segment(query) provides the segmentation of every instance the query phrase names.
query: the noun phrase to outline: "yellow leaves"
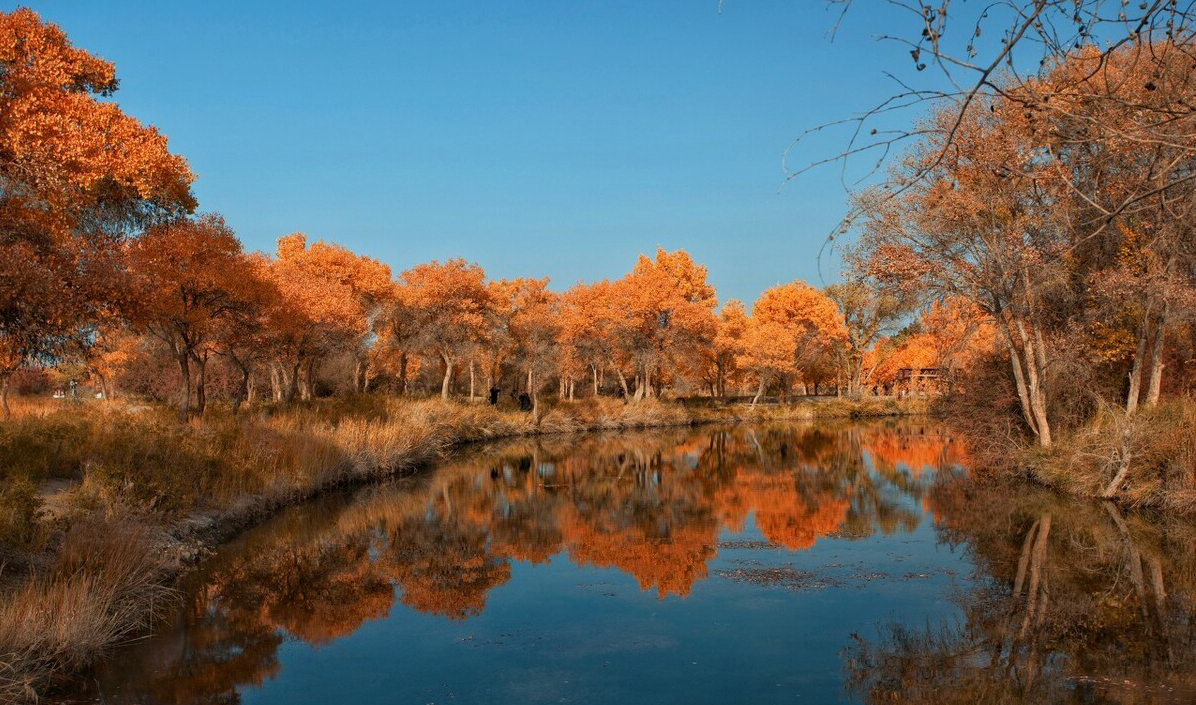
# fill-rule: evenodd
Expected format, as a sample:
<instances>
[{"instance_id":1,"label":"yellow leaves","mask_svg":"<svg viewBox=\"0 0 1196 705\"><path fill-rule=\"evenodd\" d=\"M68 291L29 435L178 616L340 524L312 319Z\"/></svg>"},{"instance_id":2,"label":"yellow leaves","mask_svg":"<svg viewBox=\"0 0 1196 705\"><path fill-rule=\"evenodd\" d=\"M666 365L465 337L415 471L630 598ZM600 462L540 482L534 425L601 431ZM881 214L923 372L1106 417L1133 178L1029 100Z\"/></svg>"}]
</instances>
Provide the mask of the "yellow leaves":
<instances>
[{"instance_id":1,"label":"yellow leaves","mask_svg":"<svg viewBox=\"0 0 1196 705\"><path fill-rule=\"evenodd\" d=\"M479 342L484 334L487 313L491 305L491 290L486 284L484 271L477 265L456 257L441 263L437 261L418 265L404 272L400 277L407 290L409 300L419 319L419 326L423 338L443 355L452 356L463 354L471 346Z\"/></svg>"},{"instance_id":2,"label":"yellow leaves","mask_svg":"<svg viewBox=\"0 0 1196 705\"><path fill-rule=\"evenodd\" d=\"M376 260L356 254L338 245L318 241L308 246L306 236L300 232L279 238L277 254L269 266L270 277L282 297L281 307L275 314L275 325L285 332L290 346L309 352L359 339L369 331L371 315L380 302L390 297L394 291L389 268Z\"/></svg>"},{"instance_id":3,"label":"yellow leaves","mask_svg":"<svg viewBox=\"0 0 1196 705\"><path fill-rule=\"evenodd\" d=\"M1134 332L1130 329L1123 326L1109 325L1102 321L1094 321L1089 326L1087 343L1090 351L1096 359L1106 363L1124 360L1133 353L1137 343Z\"/></svg>"},{"instance_id":4,"label":"yellow leaves","mask_svg":"<svg viewBox=\"0 0 1196 705\"><path fill-rule=\"evenodd\" d=\"M241 293L256 280L254 267L244 255L235 235L218 215L208 215L197 219L153 228L128 246L128 265L135 281L135 298L126 315L141 326L149 328L164 338L177 341L182 349L189 351L210 337L219 323L243 300Z\"/></svg>"},{"instance_id":5,"label":"yellow leaves","mask_svg":"<svg viewBox=\"0 0 1196 705\"><path fill-rule=\"evenodd\" d=\"M166 137L125 114L115 104L97 101L94 94L106 95L116 89L114 66L71 46L63 33L55 25L42 23L34 12L23 9L0 15L0 62L6 69L0 81L6 98L0 112L0 137L11 163L5 170L17 172L47 202L65 208L103 182L114 183L134 199L155 201L161 208L172 204L187 210L195 205L188 189L193 177L185 160L168 152ZM68 192L66 187L75 187L83 192Z\"/></svg>"},{"instance_id":6,"label":"yellow leaves","mask_svg":"<svg viewBox=\"0 0 1196 705\"><path fill-rule=\"evenodd\" d=\"M193 177L184 159L168 152L165 136L122 112L117 105L96 99L116 89L113 65L72 46L58 27L41 21L33 11L22 9L0 15L0 180L0 215L10 236L0 248L0 278L10 284L0 295L0 333L22 357L54 354L82 328L111 313L123 295L118 243L130 230L149 221L182 215L195 207L190 188Z\"/></svg>"},{"instance_id":7,"label":"yellow leaves","mask_svg":"<svg viewBox=\"0 0 1196 705\"><path fill-rule=\"evenodd\" d=\"M797 373L797 337L792 329L778 322L766 319L753 317L746 328L743 338L743 351L737 359L739 366L752 371L762 377L776 375Z\"/></svg>"},{"instance_id":8,"label":"yellow leaves","mask_svg":"<svg viewBox=\"0 0 1196 705\"><path fill-rule=\"evenodd\" d=\"M780 376L807 376L817 368L827 366L831 344L845 336L838 308L826 295L804 282L796 281L766 289L753 305L751 316L747 319L742 340L742 351L736 361L739 366L752 373L762 382ZM737 325L738 312L732 311L728 314Z\"/></svg>"},{"instance_id":9,"label":"yellow leaves","mask_svg":"<svg viewBox=\"0 0 1196 705\"><path fill-rule=\"evenodd\" d=\"M797 281L772 287L763 292L753 306L752 318L768 322L777 323L795 335L812 332L831 340L844 337L842 317L836 304L824 294L804 282Z\"/></svg>"}]
</instances>

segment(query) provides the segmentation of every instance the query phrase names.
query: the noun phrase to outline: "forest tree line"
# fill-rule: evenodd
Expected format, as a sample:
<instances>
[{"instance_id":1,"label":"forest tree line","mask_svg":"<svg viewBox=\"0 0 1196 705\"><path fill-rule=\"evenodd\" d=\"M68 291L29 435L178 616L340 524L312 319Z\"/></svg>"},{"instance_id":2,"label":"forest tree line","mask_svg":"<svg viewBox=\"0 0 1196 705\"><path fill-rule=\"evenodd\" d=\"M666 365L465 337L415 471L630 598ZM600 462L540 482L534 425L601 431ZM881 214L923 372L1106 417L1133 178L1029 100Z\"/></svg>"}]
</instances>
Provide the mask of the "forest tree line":
<instances>
[{"instance_id":1,"label":"forest tree line","mask_svg":"<svg viewBox=\"0 0 1196 705\"><path fill-rule=\"evenodd\" d=\"M769 288L751 305L718 301L704 269L681 250L640 257L624 277L553 291L546 279L490 280L479 266L457 259L417 265L396 274L374 259L296 233L282 238L274 254L248 253L218 214L198 215L188 162L168 150L165 137L106 100L118 87L113 65L72 46L60 29L26 9L0 15L3 103L0 122L0 389L31 388L44 370L64 378L91 378L108 398L122 391L177 401L183 418L202 412L211 393L238 407L252 396L284 401L370 389L479 396L492 387L569 398L587 394L621 394L633 400L661 395L732 394L893 391L899 369L935 368L970 403L994 418L1013 418L1043 446L1105 405L1116 404L1129 413L1188 389L1193 351L1193 114L1193 58L1187 41L1134 38L1103 52L1085 44L1044 65L1034 77L993 84L1005 87L927 115L915 131L921 140L894 162L888 182L856 194L852 222L857 235L842 282L819 289L798 281Z\"/></svg>"},{"instance_id":2,"label":"forest tree line","mask_svg":"<svg viewBox=\"0 0 1196 705\"><path fill-rule=\"evenodd\" d=\"M336 245L294 234L280 238L274 254L245 252L234 232L218 214L198 214L188 162L168 151L166 138L106 101L118 87L113 65L71 45L60 29L23 8L0 16L0 60L5 97L0 113L0 382L6 411L8 390L88 380L107 398L123 393L176 401L182 418L203 413L211 394L230 401L234 411L252 397L287 402L327 394L383 389L399 394L418 392L479 395L494 386L527 393L537 406L546 389L569 399L581 394L620 394L634 401L664 393L725 395L836 389L859 395L865 386L891 383L902 355L917 366L956 365L961 340L942 340L944 332L970 339L981 323L971 308L950 299L927 314L951 319L920 339L914 327L900 345L887 339L914 310L910 301L853 282L817 289L799 281L763 292L750 311L734 299L719 306L705 269L681 250L640 257L625 277L553 291L545 278L489 279L478 265L459 259L418 264L394 276L386 265Z\"/></svg>"}]
</instances>

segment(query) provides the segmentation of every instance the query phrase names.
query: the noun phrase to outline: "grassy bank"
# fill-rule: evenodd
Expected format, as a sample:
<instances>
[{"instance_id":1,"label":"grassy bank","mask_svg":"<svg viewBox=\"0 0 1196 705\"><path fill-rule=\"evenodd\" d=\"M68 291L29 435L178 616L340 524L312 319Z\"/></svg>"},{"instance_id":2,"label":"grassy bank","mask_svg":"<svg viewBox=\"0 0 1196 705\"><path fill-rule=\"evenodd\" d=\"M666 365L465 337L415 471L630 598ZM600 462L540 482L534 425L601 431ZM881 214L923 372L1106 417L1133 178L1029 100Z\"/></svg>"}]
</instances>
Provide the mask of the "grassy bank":
<instances>
[{"instance_id":1,"label":"grassy bank","mask_svg":"<svg viewBox=\"0 0 1196 705\"><path fill-rule=\"evenodd\" d=\"M1021 433L992 423L978 424L966 433L978 467L1001 476L1020 476L1068 495L1114 501L1128 507L1147 507L1178 514L1196 514L1196 405L1196 400L1186 397L1176 397L1129 415L1120 407L1102 406L1077 428L1062 429L1052 448L1042 449Z\"/></svg>"},{"instance_id":2,"label":"grassy bank","mask_svg":"<svg viewBox=\"0 0 1196 705\"><path fill-rule=\"evenodd\" d=\"M57 679L88 666L111 645L146 627L166 593L165 585L203 550L285 506L337 486L405 472L434 461L459 444L505 437L744 421L899 415L926 411L920 402L822 400L763 406L646 401L630 405L610 398L556 404L536 420L530 414L465 403L363 396L289 408L262 407L235 418L216 409L201 423L178 425L170 409L112 404L27 406L13 421L0 425L0 558L0 701L27 699Z\"/></svg>"}]
</instances>

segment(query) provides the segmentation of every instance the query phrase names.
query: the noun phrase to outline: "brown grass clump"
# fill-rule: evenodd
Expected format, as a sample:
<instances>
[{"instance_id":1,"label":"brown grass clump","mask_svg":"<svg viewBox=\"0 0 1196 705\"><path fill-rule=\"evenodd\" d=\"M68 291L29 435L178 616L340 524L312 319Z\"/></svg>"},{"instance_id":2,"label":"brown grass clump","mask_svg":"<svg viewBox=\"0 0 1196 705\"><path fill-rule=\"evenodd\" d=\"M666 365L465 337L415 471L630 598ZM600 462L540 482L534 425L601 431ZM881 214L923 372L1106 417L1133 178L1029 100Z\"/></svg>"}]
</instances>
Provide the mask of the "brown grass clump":
<instances>
[{"instance_id":1,"label":"brown grass clump","mask_svg":"<svg viewBox=\"0 0 1196 705\"><path fill-rule=\"evenodd\" d=\"M0 599L0 702L17 702L36 699L37 691L63 676L90 665L111 646L147 627L170 593L161 583L163 564L154 549L150 530L138 524L90 519L77 523L65 535L51 568L22 583Z\"/></svg>"},{"instance_id":2,"label":"brown grass clump","mask_svg":"<svg viewBox=\"0 0 1196 705\"><path fill-rule=\"evenodd\" d=\"M1023 450L1017 457L1035 479L1068 493L1114 499L1129 505L1161 507L1181 512L1196 511L1196 432L1196 401L1186 396L1167 400L1153 407L1141 408L1133 415L1127 415L1123 409L1106 405L1098 409L1089 422L1067 436L1048 452Z\"/></svg>"}]
</instances>

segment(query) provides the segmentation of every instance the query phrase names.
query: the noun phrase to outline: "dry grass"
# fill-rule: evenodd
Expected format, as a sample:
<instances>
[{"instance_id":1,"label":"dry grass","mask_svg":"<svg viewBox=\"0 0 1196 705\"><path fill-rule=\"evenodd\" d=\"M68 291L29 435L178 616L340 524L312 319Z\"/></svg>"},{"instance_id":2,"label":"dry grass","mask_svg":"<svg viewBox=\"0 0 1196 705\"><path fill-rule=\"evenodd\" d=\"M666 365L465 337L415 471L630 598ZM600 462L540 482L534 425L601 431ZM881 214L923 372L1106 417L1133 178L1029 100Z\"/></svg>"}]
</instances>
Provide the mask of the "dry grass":
<instances>
[{"instance_id":1,"label":"dry grass","mask_svg":"<svg viewBox=\"0 0 1196 705\"><path fill-rule=\"evenodd\" d=\"M1101 497L1121 468L1126 467L1124 481L1113 497L1124 504L1165 508L1179 513L1196 511L1196 432L1196 399L1181 397L1167 400L1155 407L1141 409L1131 417L1118 407L1102 406L1090 421L1057 443L1051 451L1023 450L1015 457L1035 480L1070 494Z\"/></svg>"},{"instance_id":2,"label":"dry grass","mask_svg":"<svg viewBox=\"0 0 1196 705\"><path fill-rule=\"evenodd\" d=\"M42 573L18 585L0 604L0 702L16 702L35 699L39 688L91 664L111 646L147 627L170 592L161 584L162 563L152 545L150 530L138 524L90 519L79 522L66 533L52 565Z\"/></svg>"}]
</instances>

